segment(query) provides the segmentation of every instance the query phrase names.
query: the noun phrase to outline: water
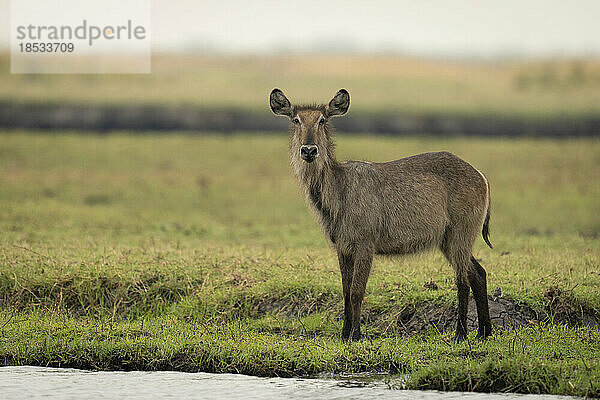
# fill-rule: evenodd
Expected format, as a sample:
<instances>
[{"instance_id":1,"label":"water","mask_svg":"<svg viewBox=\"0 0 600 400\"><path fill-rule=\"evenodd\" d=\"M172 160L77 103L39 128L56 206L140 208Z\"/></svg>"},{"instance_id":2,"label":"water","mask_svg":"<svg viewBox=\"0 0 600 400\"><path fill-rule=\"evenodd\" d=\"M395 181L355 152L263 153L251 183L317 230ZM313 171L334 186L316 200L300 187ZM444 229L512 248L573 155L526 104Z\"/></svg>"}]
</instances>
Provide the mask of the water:
<instances>
[{"instance_id":1,"label":"water","mask_svg":"<svg viewBox=\"0 0 600 400\"><path fill-rule=\"evenodd\" d=\"M18 367L0 367L0 399L102 399L125 398L129 400L155 398L200 399L357 399L410 399L443 400L458 399L477 400L481 399L504 400L518 399L527 400L545 400L568 399L567 397L511 394L488 394L449 392L393 390L389 388L401 384L401 381L391 381L382 378L376 379L372 376L357 375L332 379L259 378L244 375L170 372L96 372L70 369L22 366Z\"/></svg>"}]
</instances>

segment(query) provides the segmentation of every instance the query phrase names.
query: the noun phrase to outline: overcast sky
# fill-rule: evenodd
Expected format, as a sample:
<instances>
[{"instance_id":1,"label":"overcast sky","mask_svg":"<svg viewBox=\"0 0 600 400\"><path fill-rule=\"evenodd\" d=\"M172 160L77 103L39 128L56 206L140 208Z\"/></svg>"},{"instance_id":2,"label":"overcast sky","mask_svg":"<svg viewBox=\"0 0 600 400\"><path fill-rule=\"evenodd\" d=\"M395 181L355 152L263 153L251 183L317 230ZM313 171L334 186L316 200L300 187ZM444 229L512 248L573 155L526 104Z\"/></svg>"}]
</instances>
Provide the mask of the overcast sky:
<instances>
[{"instance_id":1,"label":"overcast sky","mask_svg":"<svg viewBox=\"0 0 600 400\"><path fill-rule=\"evenodd\" d=\"M548 56L600 56L600 0L493 0L433 0L407 1L312 0L294 1L248 0L242 1L220 0L152 0L152 32L153 48L157 50L202 50L213 49L225 52L259 52L328 50L380 52L390 50L400 53L434 56L467 57L491 57L514 55L527 57ZM0 0L0 45L7 48L9 33L9 0Z\"/></svg>"}]
</instances>

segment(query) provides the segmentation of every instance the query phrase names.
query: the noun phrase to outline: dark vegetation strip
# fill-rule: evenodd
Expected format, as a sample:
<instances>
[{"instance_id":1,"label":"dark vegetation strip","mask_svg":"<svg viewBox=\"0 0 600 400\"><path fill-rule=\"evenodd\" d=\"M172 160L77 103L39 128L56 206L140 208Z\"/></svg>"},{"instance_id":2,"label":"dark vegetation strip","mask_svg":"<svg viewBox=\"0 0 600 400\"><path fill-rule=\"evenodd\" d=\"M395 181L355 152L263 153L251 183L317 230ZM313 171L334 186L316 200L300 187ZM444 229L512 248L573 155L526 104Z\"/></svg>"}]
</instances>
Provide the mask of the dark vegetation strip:
<instances>
[{"instance_id":1,"label":"dark vegetation strip","mask_svg":"<svg viewBox=\"0 0 600 400\"><path fill-rule=\"evenodd\" d=\"M17 102L0 102L0 128L40 129L73 129L91 131L127 130L138 131L207 131L227 133L242 131L279 132L287 130L287 122L274 117L265 109L265 113L233 108L201 108L189 106L174 107L143 105L100 105L15 103ZM336 122L336 127L341 131L352 133L365 133L395 135L422 133L437 135L520 136L530 136L549 137L600 136L600 115L563 116L530 118L517 116L440 114L419 114L382 112L365 114L356 113Z\"/></svg>"}]
</instances>

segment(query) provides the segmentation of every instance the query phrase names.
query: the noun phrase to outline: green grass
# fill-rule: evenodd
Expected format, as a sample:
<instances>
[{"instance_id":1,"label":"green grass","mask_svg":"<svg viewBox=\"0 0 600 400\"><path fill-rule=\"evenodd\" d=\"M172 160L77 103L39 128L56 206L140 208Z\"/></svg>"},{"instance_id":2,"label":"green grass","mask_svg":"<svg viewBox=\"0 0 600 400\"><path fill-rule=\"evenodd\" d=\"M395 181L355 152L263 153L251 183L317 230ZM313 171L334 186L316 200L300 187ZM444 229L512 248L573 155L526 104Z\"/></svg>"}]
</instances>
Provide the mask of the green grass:
<instances>
[{"instance_id":1,"label":"green grass","mask_svg":"<svg viewBox=\"0 0 600 400\"><path fill-rule=\"evenodd\" d=\"M10 74L9 56L0 54L0 99L8 102L110 104L193 105L207 107L234 107L266 113L268 92L274 87L281 87L293 102L327 102L340 87L348 88L352 96L352 106L356 113L369 112L442 113L450 114L523 116L530 117L597 115L600 111L600 62L595 59L489 63L415 59L391 56L203 56L171 55L154 55L152 62L152 74L142 75L89 74L49 75Z\"/></svg>"},{"instance_id":2,"label":"green grass","mask_svg":"<svg viewBox=\"0 0 600 400\"><path fill-rule=\"evenodd\" d=\"M4 131L0 138L0 363L66 366L96 369L167 369L289 376L364 371L408 374L410 388L600 395L600 328L576 327L547 322L503 331L484 343L473 339L459 345L449 344L450 333L433 331L409 336L395 322L405 306L425 303L451 307L456 303L452 270L437 252L408 257L376 259L364 307L366 341L348 344L340 343L341 283L335 258L301 197L289 169L286 136L241 135L223 136L131 136L121 133L107 135L45 134ZM540 311L547 305L546 290L559 287L572 305L600 313L600 142L596 139L550 140L409 137L401 139L338 135L338 157L385 161L425 151L451 150L485 172L492 186L491 250L478 240L474 251L488 272L489 292L500 286L505 297ZM424 283L434 280L439 290L423 290Z\"/></svg>"},{"instance_id":3,"label":"green grass","mask_svg":"<svg viewBox=\"0 0 600 400\"><path fill-rule=\"evenodd\" d=\"M323 373L356 373L370 371L384 371L394 373L411 373L405 386L416 389L461 390L493 392L502 391L598 396L600 392L599 380L600 366L597 359L600 348L598 331L545 325L509 330L484 342L471 340L458 345L449 343L444 335L433 333L425 337L390 337L347 344L327 336L287 335L255 332L242 323L217 324L184 322L168 316L125 322L110 323L105 321L69 318L62 315L31 313L21 318L8 333L4 334L1 341L4 363L78 367L90 369L169 370L241 373L263 376L308 376Z\"/></svg>"}]
</instances>

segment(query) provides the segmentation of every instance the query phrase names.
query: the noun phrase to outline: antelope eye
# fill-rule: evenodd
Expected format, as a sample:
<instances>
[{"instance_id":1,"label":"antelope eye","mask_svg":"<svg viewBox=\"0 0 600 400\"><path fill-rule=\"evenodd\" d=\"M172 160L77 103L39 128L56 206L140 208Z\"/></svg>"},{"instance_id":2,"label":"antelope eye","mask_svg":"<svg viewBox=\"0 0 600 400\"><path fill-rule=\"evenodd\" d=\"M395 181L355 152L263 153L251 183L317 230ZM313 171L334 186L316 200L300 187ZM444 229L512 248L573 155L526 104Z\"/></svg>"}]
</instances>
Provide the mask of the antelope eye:
<instances>
[{"instance_id":1,"label":"antelope eye","mask_svg":"<svg viewBox=\"0 0 600 400\"><path fill-rule=\"evenodd\" d=\"M300 124L300 120L296 117L293 119L293 123L296 124Z\"/></svg>"}]
</instances>

